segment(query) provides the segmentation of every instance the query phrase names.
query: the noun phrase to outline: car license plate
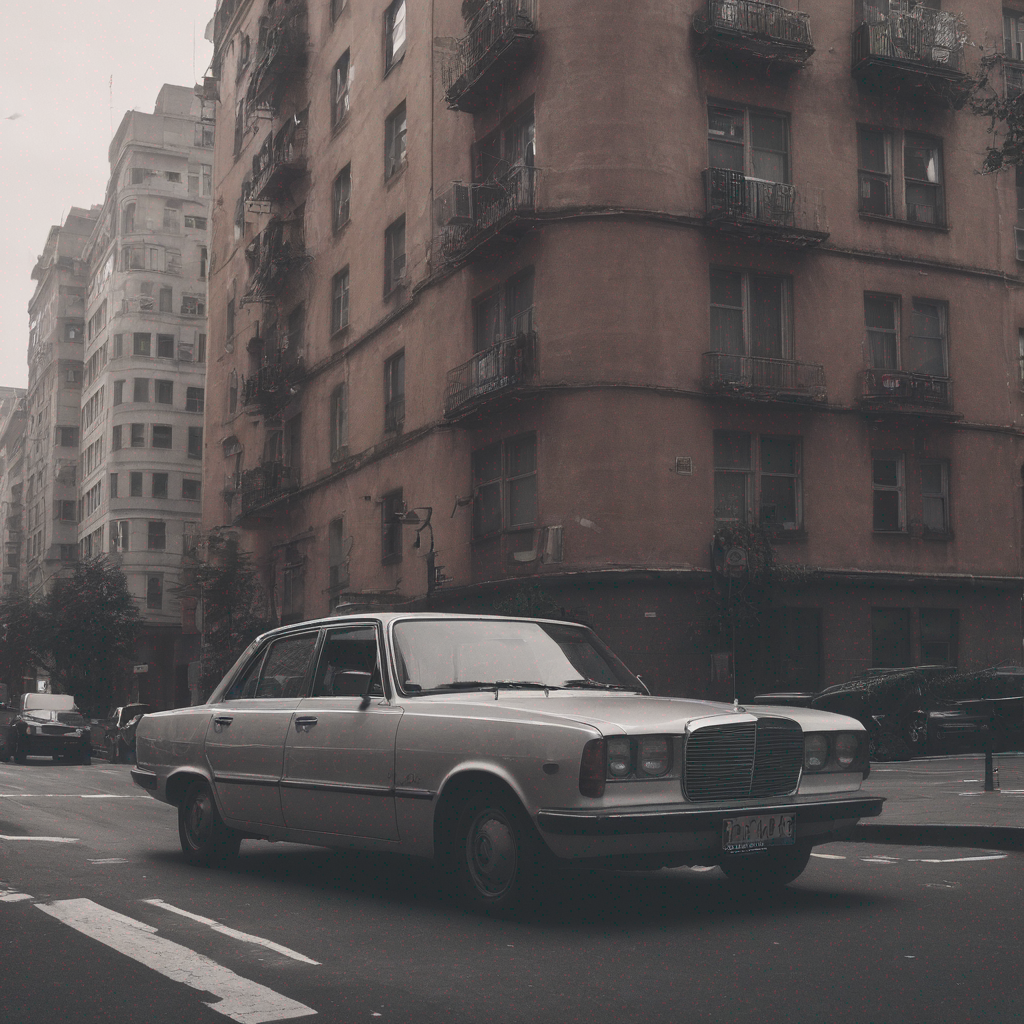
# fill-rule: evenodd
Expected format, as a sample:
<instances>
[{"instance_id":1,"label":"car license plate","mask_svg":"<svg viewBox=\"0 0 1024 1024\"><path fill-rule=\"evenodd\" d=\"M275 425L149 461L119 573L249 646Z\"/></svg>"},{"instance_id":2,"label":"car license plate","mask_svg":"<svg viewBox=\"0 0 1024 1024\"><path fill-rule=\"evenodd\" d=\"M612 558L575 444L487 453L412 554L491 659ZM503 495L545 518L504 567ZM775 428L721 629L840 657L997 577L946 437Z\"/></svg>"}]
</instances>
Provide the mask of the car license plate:
<instances>
[{"instance_id":1,"label":"car license plate","mask_svg":"<svg viewBox=\"0 0 1024 1024\"><path fill-rule=\"evenodd\" d=\"M790 845L795 843L794 813L777 813L775 814L723 819L722 850L733 852L753 851L776 845Z\"/></svg>"}]
</instances>

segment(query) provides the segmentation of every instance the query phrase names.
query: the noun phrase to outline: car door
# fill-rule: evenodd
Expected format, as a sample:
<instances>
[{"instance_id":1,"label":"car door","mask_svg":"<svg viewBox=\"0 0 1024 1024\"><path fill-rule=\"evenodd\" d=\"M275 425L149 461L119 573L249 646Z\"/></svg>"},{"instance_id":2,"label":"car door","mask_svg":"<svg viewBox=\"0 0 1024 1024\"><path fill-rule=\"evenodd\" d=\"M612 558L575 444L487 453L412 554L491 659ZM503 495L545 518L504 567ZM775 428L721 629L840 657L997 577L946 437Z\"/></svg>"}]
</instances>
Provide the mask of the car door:
<instances>
[{"instance_id":1,"label":"car door","mask_svg":"<svg viewBox=\"0 0 1024 1024\"><path fill-rule=\"evenodd\" d=\"M307 690L309 669L312 664L319 637L318 629L288 635L273 641L258 652L220 703L214 706L205 740L205 752L224 816L233 820L280 826L284 824L280 801L280 785L285 741L292 715Z\"/></svg>"},{"instance_id":2,"label":"car door","mask_svg":"<svg viewBox=\"0 0 1024 1024\"><path fill-rule=\"evenodd\" d=\"M312 692L295 710L285 745L284 768L281 789L284 816L287 827L323 833L390 840L398 840L393 779L395 738L402 710L390 703L382 676L381 643L376 625L348 625L327 630L314 677Z\"/></svg>"}]
</instances>

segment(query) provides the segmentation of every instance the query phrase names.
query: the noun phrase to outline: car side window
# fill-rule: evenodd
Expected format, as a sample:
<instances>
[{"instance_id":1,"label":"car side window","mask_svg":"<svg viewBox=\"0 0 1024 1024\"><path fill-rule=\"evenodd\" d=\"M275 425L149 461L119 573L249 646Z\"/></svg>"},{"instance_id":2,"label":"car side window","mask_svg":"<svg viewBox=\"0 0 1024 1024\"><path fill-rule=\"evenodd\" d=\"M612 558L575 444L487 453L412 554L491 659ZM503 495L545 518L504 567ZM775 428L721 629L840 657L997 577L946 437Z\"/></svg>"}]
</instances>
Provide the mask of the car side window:
<instances>
[{"instance_id":1,"label":"car side window","mask_svg":"<svg viewBox=\"0 0 1024 1024\"><path fill-rule=\"evenodd\" d=\"M383 695L376 629L371 626L329 630L322 650L315 677L312 697L327 697L377 695Z\"/></svg>"},{"instance_id":2,"label":"car side window","mask_svg":"<svg viewBox=\"0 0 1024 1024\"><path fill-rule=\"evenodd\" d=\"M223 698L226 701L249 698L253 696L267 650L265 646L248 666L242 670L237 678Z\"/></svg>"},{"instance_id":3,"label":"car side window","mask_svg":"<svg viewBox=\"0 0 1024 1024\"><path fill-rule=\"evenodd\" d=\"M253 696L257 698L295 698L305 696L307 675L319 635L317 631L279 639L270 646Z\"/></svg>"}]
</instances>

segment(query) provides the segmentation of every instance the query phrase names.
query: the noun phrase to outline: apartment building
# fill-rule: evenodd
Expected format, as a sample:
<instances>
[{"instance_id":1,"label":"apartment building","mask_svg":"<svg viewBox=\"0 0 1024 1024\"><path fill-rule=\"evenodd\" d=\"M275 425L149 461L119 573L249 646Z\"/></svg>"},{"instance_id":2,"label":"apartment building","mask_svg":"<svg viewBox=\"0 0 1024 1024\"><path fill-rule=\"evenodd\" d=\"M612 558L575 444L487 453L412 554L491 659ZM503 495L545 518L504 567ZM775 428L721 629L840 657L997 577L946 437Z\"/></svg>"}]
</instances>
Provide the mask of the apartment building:
<instances>
[{"instance_id":1,"label":"apartment building","mask_svg":"<svg viewBox=\"0 0 1024 1024\"><path fill-rule=\"evenodd\" d=\"M85 297L85 332L78 425L80 448L77 494L68 511L76 526L76 555L81 559L105 556L119 563L142 614L144 629L135 662L148 668L137 676L140 699L161 708L189 703L187 665L198 656L193 635L182 635L181 603L175 592L184 558L194 555L201 517L209 219L212 182L213 109L189 88L164 84L152 112L127 111L109 147L110 176L105 199L84 252L90 269Z\"/></svg>"},{"instance_id":2,"label":"apartment building","mask_svg":"<svg viewBox=\"0 0 1024 1024\"><path fill-rule=\"evenodd\" d=\"M659 693L715 694L707 613L730 529L763 526L782 567L756 644L736 653L740 698L769 687L819 688L872 666L944 662L972 668L1021 657L1024 292L1021 198L1013 172L980 176L988 125L956 103L981 51L1003 53L999 88L1014 88L1024 66L1024 3L804 0L784 7L747 0L647 0L624 18L621 5L533 0L270 0L221 0L215 18L215 68L205 87L218 104L211 259L204 528L231 527L255 554L282 622L318 616L338 606L488 608L513 594L591 623Z\"/></svg>"},{"instance_id":3,"label":"apartment building","mask_svg":"<svg viewBox=\"0 0 1024 1024\"><path fill-rule=\"evenodd\" d=\"M62 225L53 225L31 275L37 286L29 303L28 386L26 398L26 429L24 458L22 583L34 598L40 595L53 575L75 560L77 551L76 486L80 436L79 413L82 385L85 324L85 295L89 268L82 254L99 214L98 206L88 210L72 207Z\"/></svg>"},{"instance_id":4,"label":"apartment building","mask_svg":"<svg viewBox=\"0 0 1024 1024\"><path fill-rule=\"evenodd\" d=\"M23 532L25 422L26 418L26 389L2 387L0 391L0 537L3 543L3 560L0 575L0 594L6 594L18 589L21 583L21 568Z\"/></svg>"}]
</instances>

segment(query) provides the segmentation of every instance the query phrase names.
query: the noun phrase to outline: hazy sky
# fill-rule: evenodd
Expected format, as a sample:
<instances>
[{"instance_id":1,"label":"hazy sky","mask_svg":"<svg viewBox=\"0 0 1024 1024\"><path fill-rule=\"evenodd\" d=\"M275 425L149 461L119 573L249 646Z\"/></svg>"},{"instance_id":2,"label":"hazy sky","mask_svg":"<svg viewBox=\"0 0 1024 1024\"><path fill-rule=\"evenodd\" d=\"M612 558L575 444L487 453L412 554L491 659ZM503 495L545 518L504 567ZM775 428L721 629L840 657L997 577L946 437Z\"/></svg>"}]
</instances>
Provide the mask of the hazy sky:
<instances>
[{"instance_id":1,"label":"hazy sky","mask_svg":"<svg viewBox=\"0 0 1024 1024\"><path fill-rule=\"evenodd\" d=\"M29 276L51 225L61 222L71 206L87 207L102 202L109 170L106 148L126 109L151 112L161 84L193 85L209 65L213 46L204 39L205 28L215 9L213 0L0 0L0 38L4 50L0 63L0 185L7 210L0 243L0 386L27 386L27 305L35 286Z\"/></svg>"}]
</instances>

